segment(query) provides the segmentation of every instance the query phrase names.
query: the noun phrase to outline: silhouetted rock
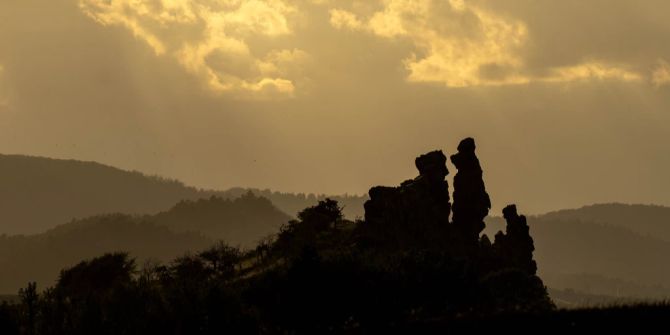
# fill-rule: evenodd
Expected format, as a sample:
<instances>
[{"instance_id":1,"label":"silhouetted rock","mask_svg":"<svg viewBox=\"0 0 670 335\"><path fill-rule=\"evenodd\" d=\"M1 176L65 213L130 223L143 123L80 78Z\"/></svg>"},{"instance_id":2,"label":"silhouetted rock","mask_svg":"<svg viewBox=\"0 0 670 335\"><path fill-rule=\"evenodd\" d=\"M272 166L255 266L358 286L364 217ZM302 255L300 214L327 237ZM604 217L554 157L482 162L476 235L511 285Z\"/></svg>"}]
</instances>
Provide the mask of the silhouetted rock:
<instances>
[{"instance_id":1,"label":"silhouetted rock","mask_svg":"<svg viewBox=\"0 0 670 335\"><path fill-rule=\"evenodd\" d=\"M420 175L413 179L405 181L398 187L391 187L379 186L371 188L369 192L370 199L365 204L365 224L372 229L376 237L382 237L386 240L390 239L401 240L410 243L420 240L432 239L429 235L436 229L447 230L451 208L448 183L445 179L449 172L446 166L446 156L440 151L433 151L416 158L415 163Z\"/></svg>"},{"instance_id":2,"label":"silhouetted rock","mask_svg":"<svg viewBox=\"0 0 670 335\"><path fill-rule=\"evenodd\" d=\"M485 226L483 220L488 214L491 204L489 196L486 191L482 176L483 172L478 159L475 153L475 143L473 138L466 138L459 143L458 148L458 153L451 156L451 161L456 167L458 171L454 177L453 210L453 222L459 231L464 235L467 240L476 240Z\"/></svg>"},{"instance_id":3,"label":"silhouetted rock","mask_svg":"<svg viewBox=\"0 0 670 335\"><path fill-rule=\"evenodd\" d=\"M509 205L503 209L503 215L507 223L506 229L506 233L498 232L495 237L495 241L493 245L494 251L501 259L504 267L520 269L532 275L536 273L537 267L536 263L533 259L534 244L532 238L529 233L529 228L527 224L526 217L522 215L518 215L517 210L515 205Z\"/></svg>"},{"instance_id":4,"label":"silhouetted rock","mask_svg":"<svg viewBox=\"0 0 670 335\"><path fill-rule=\"evenodd\" d=\"M445 155L440 151L434 151L418 157L415 162L420 175L404 182L398 187L377 186L370 189L370 200L365 204L366 220L361 227L362 244L384 256L398 259L398 272L408 276L408 287L418 288L424 285L430 286L432 291L422 300L429 301L428 296L444 296L457 309L469 309L474 300L479 302L478 308L494 311L512 309L540 310L553 307L542 281L536 274L537 267L533 257L534 246L525 217L517 214L515 205L507 206L503 213L507 223L506 234L500 233L496 235L494 244L486 235L478 237L485 226L483 221L492 206L483 181L483 172L475 152L475 141L470 137L460 141L458 152L450 157L458 171L454 179L453 207L450 203L449 191L445 178L448 173ZM429 285L424 276L429 273L432 279L442 278ZM452 222L448 217L453 208ZM415 276L421 279L414 283ZM420 294L421 289L411 294Z\"/></svg>"}]
</instances>

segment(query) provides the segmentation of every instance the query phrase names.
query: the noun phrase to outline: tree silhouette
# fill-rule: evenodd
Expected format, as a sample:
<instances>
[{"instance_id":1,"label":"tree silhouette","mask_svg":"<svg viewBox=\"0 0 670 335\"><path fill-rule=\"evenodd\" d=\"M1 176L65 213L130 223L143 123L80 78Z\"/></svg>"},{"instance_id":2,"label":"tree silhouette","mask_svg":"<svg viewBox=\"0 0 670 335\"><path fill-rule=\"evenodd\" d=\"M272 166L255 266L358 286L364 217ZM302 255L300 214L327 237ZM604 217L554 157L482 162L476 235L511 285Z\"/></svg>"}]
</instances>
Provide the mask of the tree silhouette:
<instances>
[{"instance_id":1,"label":"tree silhouette","mask_svg":"<svg viewBox=\"0 0 670 335\"><path fill-rule=\"evenodd\" d=\"M35 324L37 309L38 299L37 286L35 282L29 282L26 288L19 290L19 295L21 299L21 303L23 308L24 329L25 333L29 334L31 335L35 333Z\"/></svg>"}]
</instances>

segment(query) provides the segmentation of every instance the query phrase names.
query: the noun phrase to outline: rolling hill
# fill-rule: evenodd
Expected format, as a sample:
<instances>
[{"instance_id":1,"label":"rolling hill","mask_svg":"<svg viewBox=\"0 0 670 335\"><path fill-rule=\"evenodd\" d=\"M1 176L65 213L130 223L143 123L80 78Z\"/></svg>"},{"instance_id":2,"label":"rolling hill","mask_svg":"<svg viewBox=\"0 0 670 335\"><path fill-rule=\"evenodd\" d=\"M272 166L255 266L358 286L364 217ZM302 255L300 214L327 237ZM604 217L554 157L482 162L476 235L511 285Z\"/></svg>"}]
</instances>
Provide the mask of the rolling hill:
<instances>
[{"instance_id":1,"label":"rolling hill","mask_svg":"<svg viewBox=\"0 0 670 335\"><path fill-rule=\"evenodd\" d=\"M612 203L610 204L598 204L587 206L577 209L571 209L555 211L541 216L545 219L571 221L577 220L597 223L611 225L628 229L639 234L667 241L670 241L670 207L651 205L629 204Z\"/></svg>"},{"instance_id":2,"label":"rolling hill","mask_svg":"<svg viewBox=\"0 0 670 335\"><path fill-rule=\"evenodd\" d=\"M663 233L670 224L669 208L656 206L608 204L589 206L578 209L553 212L543 215L529 217L528 221L535 244L535 255L541 276L549 287L562 290L573 290L587 294L602 295L615 297L652 298L664 299L670 296L670 268L666 259L670 252L670 240L665 239ZM504 229L504 221L498 217L488 219L486 233L492 238L496 231Z\"/></svg>"},{"instance_id":3,"label":"rolling hill","mask_svg":"<svg viewBox=\"0 0 670 335\"><path fill-rule=\"evenodd\" d=\"M236 199L211 198L194 201L181 201L169 210L153 215L138 215L114 214L94 216L60 225L43 233L34 235L0 236L0 293L7 294L14 293L29 281L36 281L43 287L52 285L61 269L71 266L83 259L98 256L107 252L126 251L136 258L140 267L145 260L169 261L188 252L201 251L218 240L245 247L253 246L257 240L276 231L291 218L275 207L267 199L247 193Z\"/></svg>"},{"instance_id":4,"label":"rolling hill","mask_svg":"<svg viewBox=\"0 0 670 335\"><path fill-rule=\"evenodd\" d=\"M0 155L0 235L33 234L40 233L75 218L81 218L108 213L147 214L154 214L166 209L183 200L194 200L216 196L223 198L236 198L250 190L255 194L266 197L281 210L290 215L294 215L299 210L313 205L327 196L284 193L267 190L236 188L225 191L202 190L187 186L178 181L154 176L148 176L139 172L123 170L93 162L88 162L16 155ZM364 196L330 196L346 206L344 211L345 215L351 218L362 216Z\"/></svg>"},{"instance_id":5,"label":"rolling hill","mask_svg":"<svg viewBox=\"0 0 670 335\"><path fill-rule=\"evenodd\" d=\"M0 237L0 290L4 294L14 293L30 281L36 281L41 288L54 284L61 269L72 266L83 259L97 256L106 252L127 251L137 258L139 264L149 259L167 261L190 250L199 250L211 244L212 240L196 233L174 233L169 228L159 226L145 221L141 218L122 214L111 214L74 221L57 227L41 234L29 236L6 236Z\"/></svg>"},{"instance_id":6,"label":"rolling hill","mask_svg":"<svg viewBox=\"0 0 670 335\"><path fill-rule=\"evenodd\" d=\"M278 209L266 198L257 196L250 191L234 199L226 199L213 196L208 199L201 199L194 201L181 201L169 210L152 216L145 217L145 220L157 225L167 227L176 232L197 232L208 238L216 240L223 240L231 244L246 247L253 247L262 238L278 232L281 225L286 223L292 218Z\"/></svg>"}]
</instances>

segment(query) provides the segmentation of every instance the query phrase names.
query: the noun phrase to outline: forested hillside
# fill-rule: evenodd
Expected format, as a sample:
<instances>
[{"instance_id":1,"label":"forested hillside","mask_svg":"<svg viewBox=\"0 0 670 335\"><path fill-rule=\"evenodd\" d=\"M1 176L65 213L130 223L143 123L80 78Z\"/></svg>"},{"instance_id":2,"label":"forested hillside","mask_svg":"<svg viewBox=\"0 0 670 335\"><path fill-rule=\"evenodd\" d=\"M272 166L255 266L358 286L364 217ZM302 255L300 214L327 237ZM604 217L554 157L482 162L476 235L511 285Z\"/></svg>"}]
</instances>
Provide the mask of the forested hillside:
<instances>
[{"instance_id":1,"label":"forested hillside","mask_svg":"<svg viewBox=\"0 0 670 335\"><path fill-rule=\"evenodd\" d=\"M70 266L82 259L94 257L107 252L123 251L128 252L141 264L148 260L168 261L189 252L201 250L219 240L235 246L250 247L269 234L278 233L281 225L288 223L290 217L271 204L269 200L249 193L232 200L215 197L193 201L182 201L167 211L154 215L137 216L122 214L101 215L72 221L40 234L24 236L0 236L0 293L14 293L29 280L35 281L44 286L53 284L60 269Z\"/></svg>"},{"instance_id":2,"label":"forested hillside","mask_svg":"<svg viewBox=\"0 0 670 335\"><path fill-rule=\"evenodd\" d=\"M250 190L243 188L234 188L226 191L202 190L187 186L179 181L127 171L93 162L87 162L15 155L0 155L0 234L32 234L41 233L62 223L95 215L115 213L138 214L154 214L167 209L182 200L194 200L216 196L223 198L236 198ZM281 210L292 217L301 209L314 205L320 200L326 199L325 195L281 193L276 191L252 189L253 193L267 198ZM331 196L342 203L344 215L352 219L362 215L365 196Z\"/></svg>"}]
</instances>

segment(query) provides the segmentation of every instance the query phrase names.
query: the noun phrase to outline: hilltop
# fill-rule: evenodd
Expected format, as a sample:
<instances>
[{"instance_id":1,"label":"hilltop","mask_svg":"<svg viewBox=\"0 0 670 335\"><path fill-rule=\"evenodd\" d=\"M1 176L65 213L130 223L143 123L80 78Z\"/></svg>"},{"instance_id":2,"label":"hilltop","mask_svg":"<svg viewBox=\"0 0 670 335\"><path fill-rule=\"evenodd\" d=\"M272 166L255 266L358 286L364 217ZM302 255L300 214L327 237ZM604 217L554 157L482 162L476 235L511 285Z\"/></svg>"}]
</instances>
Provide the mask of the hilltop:
<instances>
[{"instance_id":1,"label":"hilltop","mask_svg":"<svg viewBox=\"0 0 670 335\"><path fill-rule=\"evenodd\" d=\"M560 221L576 221L591 222L603 225L609 225L627 229L641 235L670 242L670 207L655 205L610 203L606 204L596 204L574 209L568 209L550 212L538 217L545 220Z\"/></svg>"},{"instance_id":2,"label":"hilltop","mask_svg":"<svg viewBox=\"0 0 670 335\"><path fill-rule=\"evenodd\" d=\"M222 191L196 189L176 180L155 176L149 176L136 171L127 171L93 162L78 161L16 155L0 155L0 234L34 234L43 232L58 225L73 219L111 213L123 213L135 215L154 214L167 209L182 200L194 200L216 196L222 198L236 198L250 190L255 194L266 197L281 210L290 215L295 215L300 209L314 205L328 196L284 193L266 190L238 188ZM365 197L344 195L331 197L343 202L345 216L353 218L362 215L362 207Z\"/></svg>"}]
</instances>

